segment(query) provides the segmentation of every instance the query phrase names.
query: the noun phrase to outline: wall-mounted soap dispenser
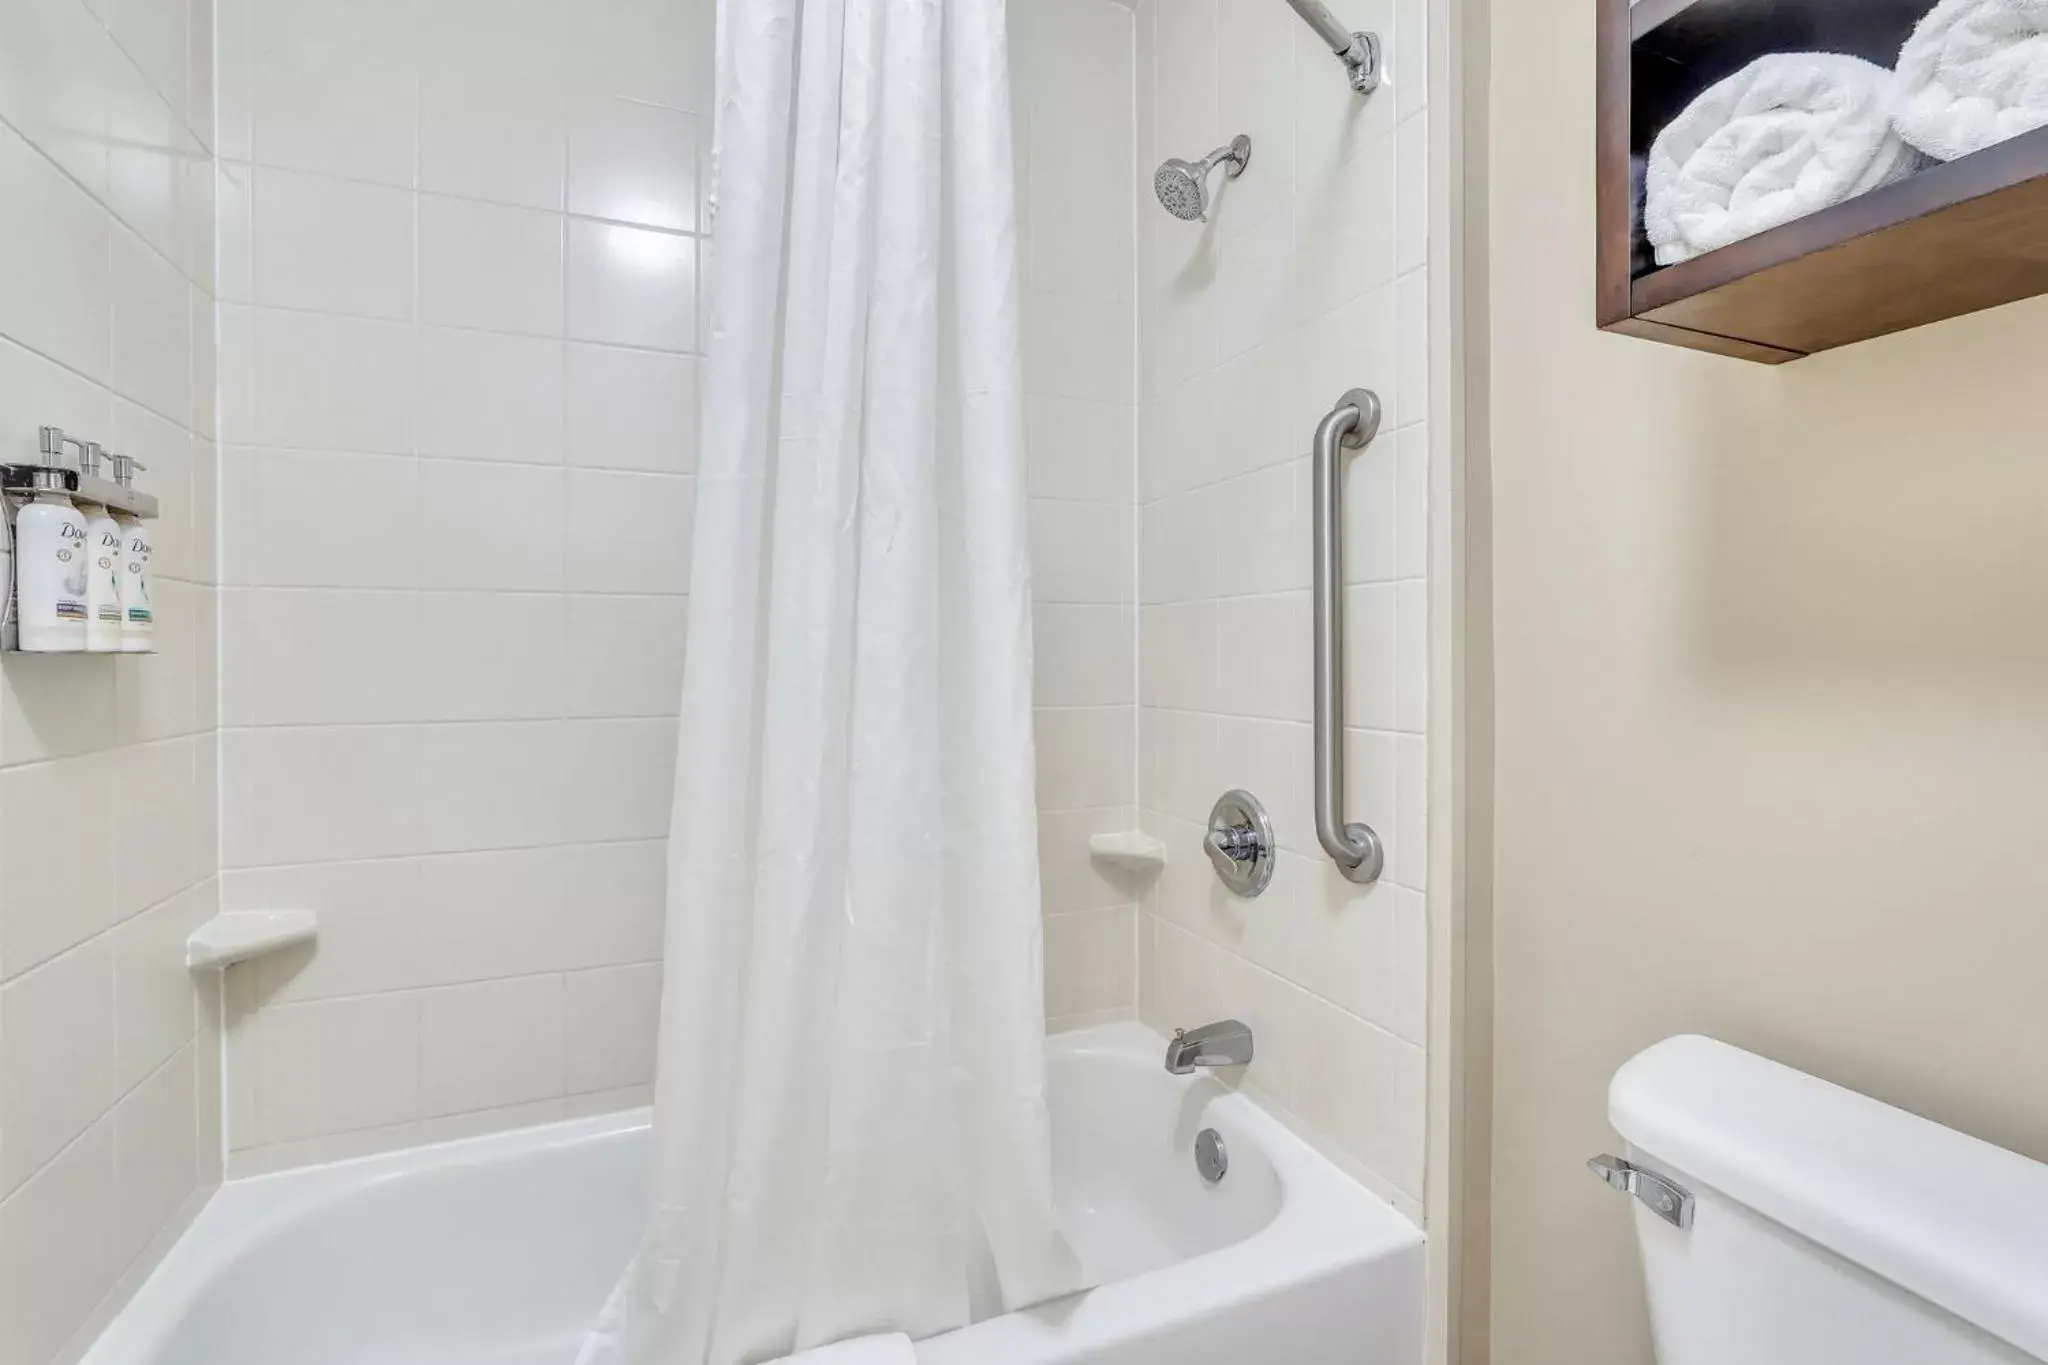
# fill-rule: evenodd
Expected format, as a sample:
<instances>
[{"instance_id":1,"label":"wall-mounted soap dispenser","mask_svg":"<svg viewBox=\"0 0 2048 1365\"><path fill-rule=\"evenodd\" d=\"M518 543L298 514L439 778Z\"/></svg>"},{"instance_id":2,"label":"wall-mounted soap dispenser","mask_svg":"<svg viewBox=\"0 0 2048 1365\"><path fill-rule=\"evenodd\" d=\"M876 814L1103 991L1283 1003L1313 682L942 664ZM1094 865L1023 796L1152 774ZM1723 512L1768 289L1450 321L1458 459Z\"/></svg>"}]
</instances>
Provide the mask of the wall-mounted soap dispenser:
<instances>
[{"instance_id":1,"label":"wall-mounted soap dispenser","mask_svg":"<svg viewBox=\"0 0 2048 1365\"><path fill-rule=\"evenodd\" d=\"M123 614L119 649L125 653L155 653L153 634L153 582L152 578L153 540L142 519L132 512L116 510L115 515L121 534L119 592ZM135 475L148 467L126 455L112 455L111 459L116 486L132 494Z\"/></svg>"},{"instance_id":2,"label":"wall-mounted soap dispenser","mask_svg":"<svg viewBox=\"0 0 2048 1365\"><path fill-rule=\"evenodd\" d=\"M86 595L86 651L98 653L123 651L125 611L120 588L123 570L124 532L111 509L81 494L76 502L86 521L87 588ZM96 442L87 442L80 448L79 467L82 480L99 478L106 453Z\"/></svg>"},{"instance_id":3,"label":"wall-mounted soap dispenser","mask_svg":"<svg viewBox=\"0 0 2048 1365\"><path fill-rule=\"evenodd\" d=\"M77 479L70 471L54 466L37 466L26 476L26 491L31 495L15 514L13 535L19 641L20 650L42 653L73 653L87 649L87 523L69 497Z\"/></svg>"},{"instance_id":4,"label":"wall-mounted soap dispenser","mask_svg":"<svg viewBox=\"0 0 2048 1365\"><path fill-rule=\"evenodd\" d=\"M95 443L81 441L52 426L39 429L41 462L0 466L0 650L47 653L104 652L154 652L150 566L153 544L145 522L158 517L158 499L133 487L133 475L143 467L129 458L109 454ZM116 614L106 612L108 589L104 578L95 583L94 569L113 571ZM109 523L117 533L118 553L99 565ZM71 447L79 451L78 468L69 467L65 457ZM112 468L112 479L102 474L102 459Z\"/></svg>"}]
</instances>

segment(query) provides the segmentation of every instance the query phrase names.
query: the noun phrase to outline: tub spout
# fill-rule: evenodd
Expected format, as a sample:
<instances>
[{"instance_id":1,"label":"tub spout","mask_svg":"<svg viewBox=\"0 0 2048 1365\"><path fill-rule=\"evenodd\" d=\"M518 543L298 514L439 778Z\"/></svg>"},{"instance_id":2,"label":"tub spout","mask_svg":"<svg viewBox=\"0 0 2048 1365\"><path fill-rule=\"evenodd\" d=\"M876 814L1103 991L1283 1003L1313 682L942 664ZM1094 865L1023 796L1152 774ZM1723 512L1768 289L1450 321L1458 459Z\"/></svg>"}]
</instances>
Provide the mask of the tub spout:
<instances>
[{"instance_id":1,"label":"tub spout","mask_svg":"<svg viewBox=\"0 0 2048 1365\"><path fill-rule=\"evenodd\" d=\"M1171 1073L1179 1075L1190 1074L1198 1067L1212 1067L1247 1064L1253 1058L1253 1034L1248 1025L1234 1019L1217 1022L1191 1030L1177 1029L1167 1048L1165 1067Z\"/></svg>"}]
</instances>

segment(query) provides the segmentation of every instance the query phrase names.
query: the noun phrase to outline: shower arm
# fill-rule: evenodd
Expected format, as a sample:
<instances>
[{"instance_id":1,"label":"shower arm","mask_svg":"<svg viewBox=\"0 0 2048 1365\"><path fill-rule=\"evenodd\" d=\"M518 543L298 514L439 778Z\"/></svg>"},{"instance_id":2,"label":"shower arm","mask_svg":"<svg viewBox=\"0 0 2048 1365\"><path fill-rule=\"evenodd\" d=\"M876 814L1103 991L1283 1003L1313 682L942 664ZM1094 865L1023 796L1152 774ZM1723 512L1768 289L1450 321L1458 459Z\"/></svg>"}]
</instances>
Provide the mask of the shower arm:
<instances>
[{"instance_id":1,"label":"shower arm","mask_svg":"<svg viewBox=\"0 0 2048 1365\"><path fill-rule=\"evenodd\" d=\"M1320 0L1286 0L1290 6L1344 63L1352 89L1360 95L1369 94L1379 86L1382 76L1381 43L1377 33L1347 30Z\"/></svg>"},{"instance_id":2,"label":"shower arm","mask_svg":"<svg viewBox=\"0 0 2048 1365\"><path fill-rule=\"evenodd\" d=\"M1204 177L1217 166L1224 166L1229 177L1234 178L1242 173L1249 158L1249 145L1247 139L1240 137L1206 154L1195 166L1197 174Z\"/></svg>"}]
</instances>

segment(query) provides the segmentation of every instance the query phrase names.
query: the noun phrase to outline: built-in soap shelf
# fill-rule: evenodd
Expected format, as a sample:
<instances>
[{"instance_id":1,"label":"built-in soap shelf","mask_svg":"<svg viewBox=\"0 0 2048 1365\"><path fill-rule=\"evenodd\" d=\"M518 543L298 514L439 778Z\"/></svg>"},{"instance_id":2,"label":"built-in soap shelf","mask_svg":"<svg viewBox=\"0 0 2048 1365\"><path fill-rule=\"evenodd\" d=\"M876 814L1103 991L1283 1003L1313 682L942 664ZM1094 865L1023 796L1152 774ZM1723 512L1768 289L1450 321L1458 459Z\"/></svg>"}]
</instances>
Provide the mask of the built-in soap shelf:
<instances>
[{"instance_id":1,"label":"built-in soap shelf","mask_svg":"<svg viewBox=\"0 0 2048 1365\"><path fill-rule=\"evenodd\" d=\"M187 940L187 966L194 970L220 968L316 939L318 922L314 911L298 910L294 911L234 911L219 913L192 933Z\"/></svg>"},{"instance_id":2,"label":"built-in soap shelf","mask_svg":"<svg viewBox=\"0 0 2048 1365\"><path fill-rule=\"evenodd\" d=\"M1112 871L1149 878L1157 876L1166 864L1167 848L1161 840L1139 831L1095 833L1089 840L1091 861Z\"/></svg>"},{"instance_id":3,"label":"built-in soap shelf","mask_svg":"<svg viewBox=\"0 0 2048 1365\"><path fill-rule=\"evenodd\" d=\"M133 478L147 466L51 425L39 428L40 463L0 465L0 587L0 651L43 654L143 654L155 652L150 566L154 538L140 523L159 517L158 499L137 489Z\"/></svg>"}]
</instances>

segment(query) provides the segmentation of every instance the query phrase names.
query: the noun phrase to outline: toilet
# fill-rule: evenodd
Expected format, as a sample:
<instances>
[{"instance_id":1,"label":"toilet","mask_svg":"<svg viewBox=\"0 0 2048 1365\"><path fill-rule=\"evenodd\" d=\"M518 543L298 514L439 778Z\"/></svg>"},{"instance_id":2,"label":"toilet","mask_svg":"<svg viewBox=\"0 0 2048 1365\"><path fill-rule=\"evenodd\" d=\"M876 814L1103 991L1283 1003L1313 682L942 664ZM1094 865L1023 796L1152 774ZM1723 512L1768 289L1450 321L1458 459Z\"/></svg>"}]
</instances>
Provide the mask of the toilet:
<instances>
[{"instance_id":1,"label":"toilet","mask_svg":"<svg viewBox=\"0 0 2048 1365\"><path fill-rule=\"evenodd\" d=\"M1602 1156L1588 1164L1632 1203L1659 1365L2017 1365L2048 1360L2048 1166L1707 1037L1679 1036L1657 1044L1625 1063L1610 1084L1610 1122L1627 1144L1624 1157Z\"/></svg>"}]
</instances>

